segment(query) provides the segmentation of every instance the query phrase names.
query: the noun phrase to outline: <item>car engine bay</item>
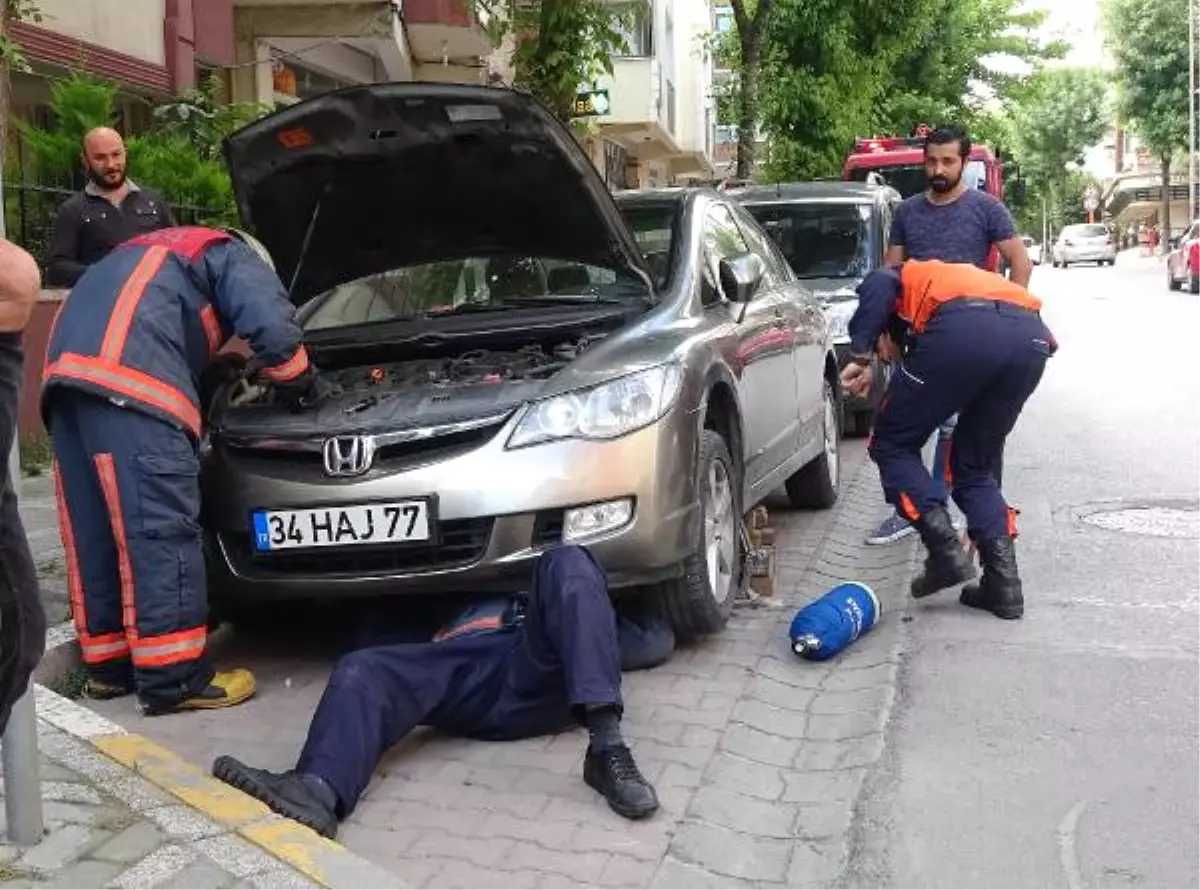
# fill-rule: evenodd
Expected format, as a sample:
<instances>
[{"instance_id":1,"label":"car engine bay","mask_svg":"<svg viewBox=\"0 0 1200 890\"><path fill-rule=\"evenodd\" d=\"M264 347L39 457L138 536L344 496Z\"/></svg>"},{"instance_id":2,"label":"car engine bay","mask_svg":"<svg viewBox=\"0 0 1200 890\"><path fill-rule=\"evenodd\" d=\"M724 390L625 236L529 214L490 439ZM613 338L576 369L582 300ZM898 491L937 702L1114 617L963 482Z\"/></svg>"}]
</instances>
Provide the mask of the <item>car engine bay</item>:
<instances>
[{"instance_id":1,"label":"car engine bay","mask_svg":"<svg viewBox=\"0 0 1200 890\"><path fill-rule=\"evenodd\" d=\"M317 362L323 376L332 386L332 395L313 410L294 413L284 408L272 386L247 373L219 389L210 404L209 424L234 433L267 426L274 432L287 435L344 426L369 431L375 427L393 429L425 424L450 422L509 409L536 395L542 384L605 336L601 333L585 335L546 344L530 343L514 349L472 349L450 355L370 364L354 364L327 370L319 358Z\"/></svg>"}]
</instances>

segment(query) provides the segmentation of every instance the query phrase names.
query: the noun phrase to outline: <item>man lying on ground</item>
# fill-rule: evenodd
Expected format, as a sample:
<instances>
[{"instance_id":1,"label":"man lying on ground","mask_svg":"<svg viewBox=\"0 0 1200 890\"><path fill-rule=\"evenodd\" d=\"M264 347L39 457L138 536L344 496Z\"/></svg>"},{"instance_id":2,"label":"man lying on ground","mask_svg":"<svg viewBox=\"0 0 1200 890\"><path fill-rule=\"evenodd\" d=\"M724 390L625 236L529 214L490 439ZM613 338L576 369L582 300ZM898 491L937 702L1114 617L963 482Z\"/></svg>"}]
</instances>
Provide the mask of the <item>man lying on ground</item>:
<instances>
[{"instance_id":1,"label":"man lying on ground","mask_svg":"<svg viewBox=\"0 0 1200 890\"><path fill-rule=\"evenodd\" d=\"M297 767L282 774L250 767L227 755L215 759L213 775L263 802L276 812L333 838L339 822L353 811L383 753L420 724L480 740L513 740L560 732L576 721L587 727L590 739L584 759L584 782L604 796L612 810L632 820L651 816L659 806L654 789L639 771L621 734L621 645L604 574L587 551L577 546L562 546L543 555L536 563L528 596L472 609L429 642L377 646L352 652L338 661L311 723Z\"/></svg>"}]
</instances>

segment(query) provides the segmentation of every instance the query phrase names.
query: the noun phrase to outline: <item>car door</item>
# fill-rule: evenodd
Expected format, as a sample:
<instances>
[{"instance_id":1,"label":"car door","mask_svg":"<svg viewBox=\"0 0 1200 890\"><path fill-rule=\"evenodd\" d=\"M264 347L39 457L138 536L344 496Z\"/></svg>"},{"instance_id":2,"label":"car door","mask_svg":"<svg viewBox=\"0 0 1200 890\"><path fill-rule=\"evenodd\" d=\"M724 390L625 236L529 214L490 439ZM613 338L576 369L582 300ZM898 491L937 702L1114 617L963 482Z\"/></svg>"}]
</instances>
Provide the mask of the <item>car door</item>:
<instances>
[{"instance_id":1,"label":"car door","mask_svg":"<svg viewBox=\"0 0 1200 890\"><path fill-rule=\"evenodd\" d=\"M791 326L778 294L778 282L768 267L761 286L749 303L739 305L727 299L720 288L719 265L721 259L732 259L750 252L750 248L729 207L723 203L713 202L706 211L701 282L701 298L710 311L725 312L737 324L735 346L730 362L737 377L744 424L746 482L752 486L794 453L798 443L798 429L794 408L797 398Z\"/></svg>"},{"instance_id":2,"label":"car door","mask_svg":"<svg viewBox=\"0 0 1200 890\"><path fill-rule=\"evenodd\" d=\"M796 399L790 408L789 422L794 424L797 432L796 447L805 452L814 441L823 440L823 380L826 325L820 305L807 287L797 280L788 262L771 238L761 228L747 211L740 208L737 218L752 251L759 255L778 283L776 288L777 314L782 314L792 335L792 359L796 382Z\"/></svg>"}]
</instances>

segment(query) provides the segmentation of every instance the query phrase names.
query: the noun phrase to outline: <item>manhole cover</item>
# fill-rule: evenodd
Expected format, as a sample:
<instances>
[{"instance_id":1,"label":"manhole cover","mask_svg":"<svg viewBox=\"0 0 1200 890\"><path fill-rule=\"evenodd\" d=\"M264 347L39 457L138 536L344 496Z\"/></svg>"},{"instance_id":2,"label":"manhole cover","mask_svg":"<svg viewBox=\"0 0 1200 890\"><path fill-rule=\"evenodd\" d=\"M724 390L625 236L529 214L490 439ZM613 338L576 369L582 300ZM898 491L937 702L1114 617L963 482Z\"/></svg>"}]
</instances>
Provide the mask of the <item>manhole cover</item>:
<instances>
[{"instance_id":1,"label":"manhole cover","mask_svg":"<svg viewBox=\"0 0 1200 890\"><path fill-rule=\"evenodd\" d=\"M1200 538L1200 510L1195 507L1143 506L1128 506L1101 509L1083 514L1079 517L1082 521L1095 526L1113 531L1149 536L1194 539Z\"/></svg>"}]
</instances>

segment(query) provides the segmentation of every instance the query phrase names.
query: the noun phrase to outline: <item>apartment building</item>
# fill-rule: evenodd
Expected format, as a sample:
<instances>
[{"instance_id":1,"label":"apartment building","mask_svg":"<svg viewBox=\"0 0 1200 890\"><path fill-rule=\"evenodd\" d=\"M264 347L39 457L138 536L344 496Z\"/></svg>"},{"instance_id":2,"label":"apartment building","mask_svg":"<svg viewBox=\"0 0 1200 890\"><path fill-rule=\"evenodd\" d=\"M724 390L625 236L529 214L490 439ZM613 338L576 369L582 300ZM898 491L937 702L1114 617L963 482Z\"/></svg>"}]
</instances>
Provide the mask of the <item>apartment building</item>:
<instances>
[{"instance_id":1,"label":"apartment building","mask_svg":"<svg viewBox=\"0 0 1200 890\"><path fill-rule=\"evenodd\" d=\"M613 73L590 85L596 91L606 91L609 99L608 113L593 118L595 136L586 142L593 159L612 189L663 186L711 178L715 113L712 92L713 63L707 40L714 26L709 0L651 0L638 6L637 18L626 34L627 51L613 60Z\"/></svg>"}]
</instances>

